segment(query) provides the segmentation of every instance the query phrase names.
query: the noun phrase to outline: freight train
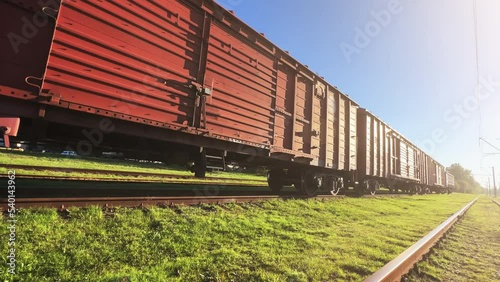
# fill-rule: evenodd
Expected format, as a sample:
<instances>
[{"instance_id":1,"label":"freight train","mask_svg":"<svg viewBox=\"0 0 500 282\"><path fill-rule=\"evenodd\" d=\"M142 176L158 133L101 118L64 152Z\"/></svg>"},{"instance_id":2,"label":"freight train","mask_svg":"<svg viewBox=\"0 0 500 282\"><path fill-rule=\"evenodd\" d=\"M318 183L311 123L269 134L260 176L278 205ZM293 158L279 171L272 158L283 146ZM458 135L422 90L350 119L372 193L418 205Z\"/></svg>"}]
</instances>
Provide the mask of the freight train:
<instances>
[{"instance_id":1,"label":"freight train","mask_svg":"<svg viewBox=\"0 0 500 282\"><path fill-rule=\"evenodd\" d=\"M380 187L409 192L442 192L452 190L453 178L443 166L368 110L362 108L352 99L256 31L212 0L113 1L53 0L3 0L0 4L3 14L1 21L0 129L8 147L10 139L34 143L44 141L59 142L81 154L94 155L111 148L126 155L179 163L194 161L193 171L197 177L204 177L207 169L222 167L229 161L246 165L269 167L268 184L273 191L280 191L286 185L292 185L307 196L325 190L335 194L347 186L373 193Z\"/></svg>"}]
</instances>

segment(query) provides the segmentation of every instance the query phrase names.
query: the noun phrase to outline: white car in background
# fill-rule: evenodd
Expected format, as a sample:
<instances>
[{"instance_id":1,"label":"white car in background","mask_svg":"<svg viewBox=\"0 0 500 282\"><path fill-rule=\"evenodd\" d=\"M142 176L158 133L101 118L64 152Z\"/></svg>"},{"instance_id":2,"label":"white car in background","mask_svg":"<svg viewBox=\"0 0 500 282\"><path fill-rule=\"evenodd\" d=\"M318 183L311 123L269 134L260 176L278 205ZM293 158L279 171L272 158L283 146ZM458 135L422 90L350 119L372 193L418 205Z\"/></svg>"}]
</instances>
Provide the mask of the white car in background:
<instances>
[{"instance_id":1,"label":"white car in background","mask_svg":"<svg viewBox=\"0 0 500 282\"><path fill-rule=\"evenodd\" d=\"M61 154L61 155L66 156L71 156L69 157L78 156L78 154L74 151L63 151Z\"/></svg>"}]
</instances>

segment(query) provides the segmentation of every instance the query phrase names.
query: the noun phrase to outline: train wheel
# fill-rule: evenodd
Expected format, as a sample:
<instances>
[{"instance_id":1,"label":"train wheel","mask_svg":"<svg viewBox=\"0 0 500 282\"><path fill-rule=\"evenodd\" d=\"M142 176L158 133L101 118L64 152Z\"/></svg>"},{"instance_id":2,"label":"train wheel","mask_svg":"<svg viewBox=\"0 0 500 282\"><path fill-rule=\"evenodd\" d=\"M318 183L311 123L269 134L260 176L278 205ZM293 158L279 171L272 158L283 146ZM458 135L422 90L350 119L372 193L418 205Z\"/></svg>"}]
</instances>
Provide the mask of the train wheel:
<instances>
[{"instance_id":1,"label":"train wheel","mask_svg":"<svg viewBox=\"0 0 500 282\"><path fill-rule=\"evenodd\" d=\"M371 182L369 187L369 191L372 196L376 194L376 192L380 187L380 185L378 181L375 181Z\"/></svg>"},{"instance_id":2,"label":"train wheel","mask_svg":"<svg viewBox=\"0 0 500 282\"><path fill-rule=\"evenodd\" d=\"M270 170L267 174L267 181L269 186L272 191L276 193L280 192L283 188L283 180L284 174L283 170L275 169L277 170Z\"/></svg>"},{"instance_id":3,"label":"train wheel","mask_svg":"<svg viewBox=\"0 0 500 282\"><path fill-rule=\"evenodd\" d=\"M412 195L416 194L417 191L415 186L412 186L408 188L407 191L408 194Z\"/></svg>"},{"instance_id":4,"label":"train wheel","mask_svg":"<svg viewBox=\"0 0 500 282\"><path fill-rule=\"evenodd\" d=\"M301 193L307 196L312 196L316 195L316 192L318 189L322 184L322 178L318 177L306 172L302 172L300 175L300 179L296 180L294 184L295 188Z\"/></svg>"},{"instance_id":5,"label":"train wheel","mask_svg":"<svg viewBox=\"0 0 500 282\"><path fill-rule=\"evenodd\" d=\"M331 190L330 191L331 194L335 196L335 195L339 195L338 194L343 187L343 180L342 178L336 179L338 178L332 178L329 183L330 186L329 186Z\"/></svg>"},{"instance_id":6,"label":"train wheel","mask_svg":"<svg viewBox=\"0 0 500 282\"><path fill-rule=\"evenodd\" d=\"M415 188L415 193L419 195L423 195L423 191L421 187L419 186L415 186L414 190Z\"/></svg>"},{"instance_id":7,"label":"train wheel","mask_svg":"<svg viewBox=\"0 0 500 282\"><path fill-rule=\"evenodd\" d=\"M365 195L367 191L370 191L370 180L364 180L355 186L356 195L361 196Z\"/></svg>"}]
</instances>

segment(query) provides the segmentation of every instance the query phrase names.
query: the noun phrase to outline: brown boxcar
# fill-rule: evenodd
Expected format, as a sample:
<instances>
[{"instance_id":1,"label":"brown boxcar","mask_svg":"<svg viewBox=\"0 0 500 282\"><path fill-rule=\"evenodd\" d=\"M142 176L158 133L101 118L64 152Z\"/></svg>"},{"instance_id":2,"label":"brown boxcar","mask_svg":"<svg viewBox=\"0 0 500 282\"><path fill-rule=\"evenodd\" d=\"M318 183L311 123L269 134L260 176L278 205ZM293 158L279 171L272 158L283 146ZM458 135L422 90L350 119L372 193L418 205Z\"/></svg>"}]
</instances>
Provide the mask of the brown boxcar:
<instances>
[{"instance_id":1,"label":"brown boxcar","mask_svg":"<svg viewBox=\"0 0 500 282\"><path fill-rule=\"evenodd\" d=\"M447 174L445 167L433 159L429 157L428 159L429 169L429 183L428 181L429 189L433 192L443 192L447 191Z\"/></svg>"},{"instance_id":2,"label":"brown boxcar","mask_svg":"<svg viewBox=\"0 0 500 282\"><path fill-rule=\"evenodd\" d=\"M10 74L0 77L0 115L23 118L20 139L29 136L32 140L57 139L62 142L75 142L80 153L90 152L77 141L90 137L79 133L89 129L98 130L103 120L114 129L112 133L91 131L92 150L104 145L125 150L146 149L157 151L157 157L185 152L194 155L196 175L203 176L207 165L207 154L212 150L225 157L229 154L241 161L250 161L276 168L270 175L270 182L278 188L289 182L301 187L312 185L316 187L331 186L337 178L326 179L325 174L347 177L357 169L356 158L357 104L313 72L213 1L183 0L120 2L61 1L25 1L1 2L3 13L2 38L17 39L14 44L2 44L3 73ZM27 37L24 24L39 30ZM236 155L252 155L243 159Z\"/></svg>"},{"instance_id":3,"label":"brown boxcar","mask_svg":"<svg viewBox=\"0 0 500 282\"><path fill-rule=\"evenodd\" d=\"M446 172L446 179L445 177L446 183L446 187L448 190L448 192L450 192L454 189L455 185L455 182L454 175L448 172Z\"/></svg>"},{"instance_id":4,"label":"brown boxcar","mask_svg":"<svg viewBox=\"0 0 500 282\"><path fill-rule=\"evenodd\" d=\"M359 144L358 157L358 169L357 178L364 188L371 191L372 193L382 185L392 190L400 189L406 191L413 191L418 192L422 190L426 180L425 159L425 154L415 145L366 109L358 109L358 133L357 135Z\"/></svg>"}]
</instances>

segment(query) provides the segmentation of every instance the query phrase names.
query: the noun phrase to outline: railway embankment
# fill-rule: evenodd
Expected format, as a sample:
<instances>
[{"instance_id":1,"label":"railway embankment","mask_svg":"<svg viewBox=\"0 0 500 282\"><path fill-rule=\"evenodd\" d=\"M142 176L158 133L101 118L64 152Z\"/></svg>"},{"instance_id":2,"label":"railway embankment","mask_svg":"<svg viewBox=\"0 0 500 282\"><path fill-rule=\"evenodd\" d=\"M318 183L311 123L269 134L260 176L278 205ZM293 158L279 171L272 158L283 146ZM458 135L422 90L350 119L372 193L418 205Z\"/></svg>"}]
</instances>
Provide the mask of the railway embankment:
<instances>
[{"instance_id":1,"label":"railway embankment","mask_svg":"<svg viewBox=\"0 0 500 282\"><path fill-rule=\"evenodd\" d=\"M368 198L347 198L328 200L274 200L256 203L138 208L71 208L62 213L55 209L25 209L17 212L16 233L16 275L12 276L5 271L0 274L1 280L40 281L85 281L313 281L360 281L376 271L473 199L474 195L452 194L438 195ZM0 228L4 243L8 241L7 220L2 220ZM480 220L472 231L481 228L488 230L488 221ZM6 243L0 245L0 250L4 255L8 252ZM495 209L499 208L490 201Z\"/></svg>"}]
</instances>

